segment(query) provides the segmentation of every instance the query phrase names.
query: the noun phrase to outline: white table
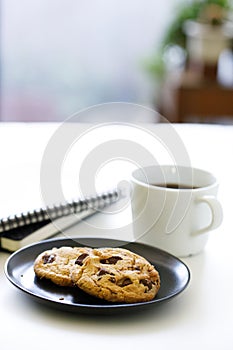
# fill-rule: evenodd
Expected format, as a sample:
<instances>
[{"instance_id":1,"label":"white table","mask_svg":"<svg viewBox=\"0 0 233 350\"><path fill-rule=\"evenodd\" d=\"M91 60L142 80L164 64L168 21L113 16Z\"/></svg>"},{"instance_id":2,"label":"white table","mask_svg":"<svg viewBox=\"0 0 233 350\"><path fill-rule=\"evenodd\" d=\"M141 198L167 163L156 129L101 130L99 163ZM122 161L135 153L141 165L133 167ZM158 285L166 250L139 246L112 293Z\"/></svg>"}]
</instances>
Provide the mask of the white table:
<instances>
[{"instance_id":1,"label":"white table","mask_svg":"<svg viewBox=\"0 0 233 350\"><path fill-rule=\"evenodd\" d=\"M115 349L124 348L139 349L143 348L164 349L194 349L229 350L233 348L233 334L232 330L233 320L233 278L232 247L233 243L232 226L232 186L233 164L232 160L233 142L233 126L187 125L173 125L188 151L193 166L204 168L214 173L220 181L219 199L222 203L224 212L224 221L220 228L210 233L210 238L204 252L196 256L183 259L190 269L192 277L187 289L171 301L152 308L146 312L114 316L96 317L74 313L63 312L47 307L42 307L12 285L4 276L4 265L10 253L0 251L0 317L1 321L0 336L0 346L2 350L15 349L34 350L43 348L57 350L70 348L77 349ZM38 124L0 124L1 175L0 188L0 216L4 216L32 205L39 206L41 202L39 187L39 173L42 156L49 139L58 126L57 124ZM116 216L100 214L92 218L93 222L108 226L116 220ZM157 128L166 128L170 125L155 125L148 126L152 133L156 133ZM89 235L88 230L80 224L80 230ZM67 187L67 194L71 193L72 188ZM124 216L130 216L130 212L126 210ZM123 126L120 135L124 135ZM80 125L81 129L88 126Z\"/></svg>"}]
</instances>

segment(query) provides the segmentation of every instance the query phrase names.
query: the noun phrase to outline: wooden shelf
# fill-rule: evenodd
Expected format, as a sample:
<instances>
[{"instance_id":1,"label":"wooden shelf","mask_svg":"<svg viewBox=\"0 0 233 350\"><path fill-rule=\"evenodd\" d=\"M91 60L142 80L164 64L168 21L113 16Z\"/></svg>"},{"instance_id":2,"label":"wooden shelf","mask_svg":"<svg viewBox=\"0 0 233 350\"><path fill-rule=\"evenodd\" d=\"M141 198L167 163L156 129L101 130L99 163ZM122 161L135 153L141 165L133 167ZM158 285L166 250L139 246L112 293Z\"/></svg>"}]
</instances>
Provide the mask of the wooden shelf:
<instances>
[{"instance_id":1,"label":"wooden shelf","mask_svg":"<svg viewBox=\"0 0 233 350\"><path fill-rule=\"evenodd\" d=\"M189 70L179 75L175 74L169 76L161 90L161 95L159 111L162 116L163 116L171 122L185 122L188 117L196 116L201 121L205 121L206 117L210 117L233 116L233 87L227 87L220 84L215 80L206 78L194 71Z\"/></svg>"}]
</instances>

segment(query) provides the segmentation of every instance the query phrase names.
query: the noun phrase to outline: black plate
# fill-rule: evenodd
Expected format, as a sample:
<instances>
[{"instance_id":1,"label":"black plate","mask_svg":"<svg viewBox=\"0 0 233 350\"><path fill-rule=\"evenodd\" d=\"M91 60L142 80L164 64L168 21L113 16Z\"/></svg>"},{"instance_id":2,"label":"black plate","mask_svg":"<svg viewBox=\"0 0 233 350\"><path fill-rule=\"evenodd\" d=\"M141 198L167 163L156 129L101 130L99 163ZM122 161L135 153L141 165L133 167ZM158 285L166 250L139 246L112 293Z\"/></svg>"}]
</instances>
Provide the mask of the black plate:
<instances>
[{"instance_id":1,"label":"black plate","mask_svg":"<svg viewBox=\"0 0 233 350\"><path fill-rule=\"evenodd\" d=\"M107 239L87 238L67 239L52 239L33 244L19 250L10 256L5 265L5 273L10 282L21 290L34 298L38 301L54 307L68 311L105 314L108 313L127 311L145 308L161 303L170 299L182 292L187 286L190 280L190 272L188 268L182 261L166 252L156 248L138 243L130 243L122 241ZM69 246L83 246L95 247L121 247L130 250L143 256L154 265L160 274L161 282L161 287L156 297L149 302L133 303L128 304L124 303L110 303L88 295L77 288L60 287L47 280L40 280L35 276L33 268L34 261L37 255L44 251L54 247Z\"/></svg>"}]
</instances>

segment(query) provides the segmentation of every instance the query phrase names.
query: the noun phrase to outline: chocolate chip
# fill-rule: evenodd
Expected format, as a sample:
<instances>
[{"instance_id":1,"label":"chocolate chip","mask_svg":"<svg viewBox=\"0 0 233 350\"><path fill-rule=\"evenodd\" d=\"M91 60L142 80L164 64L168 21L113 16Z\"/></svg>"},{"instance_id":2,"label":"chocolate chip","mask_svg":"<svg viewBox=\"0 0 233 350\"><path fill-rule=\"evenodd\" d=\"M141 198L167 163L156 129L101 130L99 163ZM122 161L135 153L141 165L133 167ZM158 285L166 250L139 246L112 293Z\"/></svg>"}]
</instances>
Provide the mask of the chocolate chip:
<instances>
[{"instance_id":1,"label":"chocolate chip","mask_svg":"<svg viewBox=\"0 0 233 350\"><path fill-rule=\"evenodd\" d=\"M140 283L144 285L146 288L147 286L149 291L150 289L151 291L153 283L149 280L147 279L144 279L140 280Z\"/></svg>"},{"instance_id":2,"label":"chocolate chip","mask_svg":"<svg viewBox=\"0 0 233 350\"><path fill-rule=\"evenodd\" d=\"M113 277L110 277L109 280L110 282L115 283L116 281L117 280Z\"/></svg>"},{"instance_id":3,"label":"chocolate chip","mask_svg":"<svg viewBox=\"0 0 233 350\"><path fill-rule=\"evenodd\" d=\"M46 254L44 255L43 255L42 259L44 264L51 263L55 261L55 259L56 255L54 254L48 255L50 254Z\"/></svg>"},{"instance_id":4,"label":"chocolate chip","mask_svg":"<svg viewBox=\"0 0 233 350\"><path fill-rule=\"evenodd\" d=\"M100 269L98 273L97 272L98 280L100 280L101 279L103 275L108 275L115 276L114 273L112 273L104 269Z\"/></svg>"},{"instance_id":5,"label":"chocolate chip","mask_svg":"<svg viewBox=\"0 0 233 350\"><path fill-rule=\"evenodd\" d=\"M132 282L130 278L124 278L120 280L117 282L117 286L118 285L122 287L132 284Z\"/></svg>"},{"instance_id":6,"label":"chocolate chip","mask_svg":"<svg viewBox=\"0 0 233 350\"><path fill-rule=\"evenodd\" d=\"M77 259L76 258L75 264L78 264L80 266L84 265L83 264L84 259L89 255L86 253L81 254Z\"/></svg>"},{"instance_id":7,"label":"chocolate chip","mask_svg":"<svg viewBox=\"0 0 233 350\"><path fill-rule=\"evenodd\" d=\"M107 259L102 259L101 258L100 263L105 264L115 264L120 260L124 260L120 257L118 256L113 256Z\"/></svg>"},{"instance_id":8,"label":"chocolate chip","mask_svg":"<svg viewBox=\"0 0 233 350\"><path fill-rule=\"evenodd\" d=\"M108 271L104 270L105 269L100 269L97 275L100 276L102 276L108 274Z\"/></svg>"}]
</instances>

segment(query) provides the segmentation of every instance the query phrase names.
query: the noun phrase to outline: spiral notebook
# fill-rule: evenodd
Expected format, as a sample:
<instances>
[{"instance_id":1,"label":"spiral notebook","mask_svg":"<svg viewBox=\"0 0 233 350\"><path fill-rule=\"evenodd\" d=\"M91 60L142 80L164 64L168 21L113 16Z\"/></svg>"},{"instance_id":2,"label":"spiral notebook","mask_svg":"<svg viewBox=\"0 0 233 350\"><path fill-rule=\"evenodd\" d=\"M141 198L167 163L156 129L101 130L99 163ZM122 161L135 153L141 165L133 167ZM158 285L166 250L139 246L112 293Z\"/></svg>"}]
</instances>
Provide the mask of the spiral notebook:
<instances>
[{"instance_id":1,"label":"spiral notebook","mask_svg":"<svg viewBox=\"0 0 233 350\"><path fill-rule=\"evenodd\" d=\"M0 220L0 248L13 252L24 246L50 237L75 224L87 217L94 214L103 208L115 202L119 199L120 195L117 189L103 193L88 198L75 200L64 204L54 205L50 207L41 208L7 217Z\"/></svg>"}]
</instances>

